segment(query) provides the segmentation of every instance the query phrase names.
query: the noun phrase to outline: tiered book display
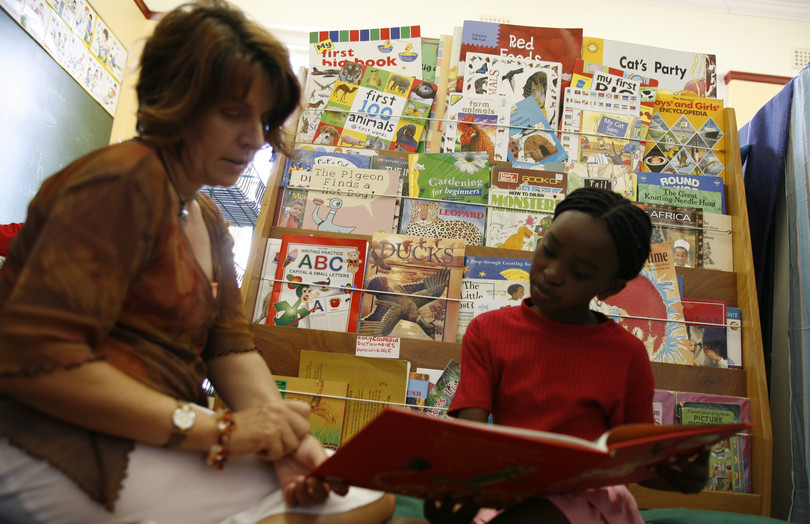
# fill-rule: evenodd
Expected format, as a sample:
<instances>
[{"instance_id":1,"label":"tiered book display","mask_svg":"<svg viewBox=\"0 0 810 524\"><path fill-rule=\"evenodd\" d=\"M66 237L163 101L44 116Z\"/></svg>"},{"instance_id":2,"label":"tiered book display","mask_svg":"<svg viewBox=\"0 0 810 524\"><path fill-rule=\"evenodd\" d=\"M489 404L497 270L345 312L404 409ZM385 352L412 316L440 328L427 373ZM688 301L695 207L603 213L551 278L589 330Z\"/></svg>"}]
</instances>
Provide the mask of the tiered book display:
<instances>
[{"instance_id":1,"label":"tiered book display","mask_svg":"<svg viewBox=\"0 0 810 524\"><path fill-rule=\"evenodd\" d=\"M724 108L721 113L725 131L725 158L726 208L732 224L733 272L678 266L677 273L682 280L683 297L724 301L729 308L739 308L742 319L742 367L737 369L652 362L657 390L745 397L749 400L750 420L752 424L750 474L751 493L736 493L705 490L695 495L649 490L636 485L630 486L641 508L685 508L734 512L770 516L771 498L772 434L751 245L734 109ZM298 376L302 350L355 355L359 334L315 329L299 329L255 322L251 326L257 343L274 374L282 376ZM319 230L311 231L274 225L274 218L281 198L285 163L282 158L268 183L262 203L242 289L246 311L255 311L262 279L262 271L268 239L281 239L284 234L315 234L326 237L362 239L371 243L372 236ZM399 339L399 359L409 361L413 370L418 368L444 369L450 361L460 362L461 344L433 338L403 338ZM467 244L464 256L530 259L533 252ZM433 140L426 152L438 152L441 140ZM447 78L440 80L437 75L438 93L446 91ZM376 263L370 255L367 264Z\"/></svg>"}]
</instances>

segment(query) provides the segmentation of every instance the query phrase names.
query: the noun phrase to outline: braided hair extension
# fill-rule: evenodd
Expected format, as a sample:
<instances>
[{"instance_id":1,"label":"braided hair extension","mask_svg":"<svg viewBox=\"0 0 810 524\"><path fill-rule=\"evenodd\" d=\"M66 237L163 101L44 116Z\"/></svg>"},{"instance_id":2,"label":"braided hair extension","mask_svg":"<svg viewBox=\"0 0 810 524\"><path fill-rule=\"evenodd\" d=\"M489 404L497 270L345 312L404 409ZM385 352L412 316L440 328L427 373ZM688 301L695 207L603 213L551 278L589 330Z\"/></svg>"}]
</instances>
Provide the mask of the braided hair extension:
<instances>
[{"instance_id":1,"label":"braided hair extension","mask_svg":"<svg viewBox=\"0 0 810 524\"><path fill-rule=\"evenodd\" d=\"M640 208L624 197L610 190L589 187L575 190L559 203L554 212L554 219L566 210L577 210L588 214L604 222L616 246L619 257L619 276L627 281L638 275L650 253L652 226L648 215Z\"/></svg>"}]
</instances>

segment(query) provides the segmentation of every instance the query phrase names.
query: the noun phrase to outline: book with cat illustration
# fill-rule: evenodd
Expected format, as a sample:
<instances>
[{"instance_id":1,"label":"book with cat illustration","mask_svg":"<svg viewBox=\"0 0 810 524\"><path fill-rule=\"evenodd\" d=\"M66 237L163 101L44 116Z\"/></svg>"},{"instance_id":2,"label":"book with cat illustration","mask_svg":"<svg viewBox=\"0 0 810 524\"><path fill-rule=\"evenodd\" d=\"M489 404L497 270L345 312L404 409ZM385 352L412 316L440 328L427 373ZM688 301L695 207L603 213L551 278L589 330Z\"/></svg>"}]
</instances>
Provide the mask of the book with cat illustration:
<instances>
[{"instance_id":1,"label":"book with cat illustration","mask_svg":"<svg viewBox=\"0 0 810 524\"><path fill-rule=\"evenodd\" d=\"M591 309L601 312L610 317L644 343L651 361L678 364L693 365L693 357L688 344L688 336L684 319L680 288L673 259L673 249L671 243L652 244L650 254L639 275L627 282L626 286L618 293L604 299L594 298L590 305Z\"/></svg>"},{"instance_id":2,"label":"book with cat illustration","mask_svg":"<svg viewBox=\"0 0 810 524\"><path fill-rule=\"evenodd\" d=\"M446 238L422 237L377 232L372 235L365 278L359 333L364 335L385 336L455 342L458 319L459 302L465 246L464 240Z\"/></svg>"},{"instance_id":3,"label":"book with cat illustration","mask_svg":"<svg viewBox=\"0 0 810 524\"><path fill-rule=\"evenodd\" d=\"M267 319L267 323L279 326L316 329L343 332L356 332L361 304L360 293L352 290L362 288L364 268L367 262L367 241L360 238L345 238L299 235L283 235Z\"/></svg>"},{"instance_id":4,"label":"book with cat illustration","mask_svg":"<svg viewBox=\"0 0 810 524\"><path fill-rule=\"evenodd\" d=\"M466 245L478 246L483 245L485 235L486 215L486 206L450 201L425 200L410 198L404 198L402 204L402 213L398 233L413 236L432 238L452 238L465 240Z\"/></svg>"},{"instance_id":5,"label":"book with cat illustration","mask_svg":"<svg viewBox=\"0 0 810 524\"><path fill-rule=\"evenodd\" d=\"M512 108L517 102L530 98L536 102L552 128L557 128L560 99L560 79L562 72L562 63L480 53L466 53L463 94L504 97Z\"/></svg>"},{"instance_id":6,"label":"book with cat illustration","mask_svg":"<svg viewBox=\"0 0 810 524\"><path fill-rule=\"evenodd\" d=\"M409 196L418 198L487 204L490 174L490 159L484 151L469 152L419 153L410 154L408 159L409 177Z\"/></svg>"},{"instance_id":7,"label":"book with cat illustration","mask_svg":"<svg viewBox=\"0 0 810 524\"><path fill-rule=\"evenodd\" d=\"M328 101L317 118L316 130L311 143L347 147L415 152L421 138L437 92L437 85L399 72L348 61L340 70Z\"/></svg>"},{"instance_id":8,"label":"book with cat illustration","mask_svg":"<svg viewBox=\"0 0 810 524\"><path fill-rule=\"evenodd\" d=\"M476 301L493 300L504 300L511 301L516 305L521 303L522 299L529 296L529 272L531 264L531 258L504 258L488 256L467 255L465 258L458 326L457 341L461 342L467 327L474 317L474 306Z\"/></svg>"},{"instance_id":9,"label":"book with cat illustration","mask_svg":"<svg viewBox=\"0 0 810 524\"><path fill-rule=\"evenodd\" d=\"M745 493L751 493L750 476L751 446L751 432L744 429L731 435L726 439L714 443L710 448L709 467L709 480L704 490L713 491ZM745 423L750 421L749 399L745 397L689 392L676 392L678 422L682 425L689 425Z\"/></svg>"},{"instance_id":10,"label":"book with cat illustration","mask_svg":"<svg viewBox=\"0 0 810 524\"><path fill-rule=\"evenodd\" d=\"M307 191L302 228L308 230L352 234L369 235L376 231L395 232L398 224L398 208L400 197L400 176L398 172L386 169L363 169L348 167L339 167L318 164L308 173L310 178Z\"/></svg>"},{"instance_id":11,"label":"book with cat illustration","mask_svg":"<svg viewBox=\"0 0 810 524\"><path fill-rule=\"evenodd\" d=\"M510 249L533 251L539 238L543 236L550 225L555 208L567 195L567 173L563 172L502 166L493 166L491 176L485 245L491 247L500 247Z\"/></svg>"},{"instance_id":12,"label":"book with cat illustration","mask_svg":"<svg viewBox=\"0 0 810 524\"><path fill-rule=\"evenodd\" d=\"M568 435L457 419L431 417L417 412L389 406L333 455L310 472L309 476L420 498L439 498L463 495L486 507L500 507L517 503L533 496L580 491L588 488L640 482L654 475L654 465L662 463L672 456L691 456L703 448L749 427L750 423L687 426L681 425L629 424L613 427L594 442Z\"/></svg>"},{"instance_id":13,"label":"book with cat illustration","mask_svg":"<svg viewBox=\"0 0 810 524\"><path fill-rule=\"evenodd\" d=\"M716 58L714 54L700 52L684 51L588 36L584 36L582 40L581 58L582 60L625 70L658 80L659 92L666 92L688 96L716 97L717 91Z\"/></svg>"}]
</instances>

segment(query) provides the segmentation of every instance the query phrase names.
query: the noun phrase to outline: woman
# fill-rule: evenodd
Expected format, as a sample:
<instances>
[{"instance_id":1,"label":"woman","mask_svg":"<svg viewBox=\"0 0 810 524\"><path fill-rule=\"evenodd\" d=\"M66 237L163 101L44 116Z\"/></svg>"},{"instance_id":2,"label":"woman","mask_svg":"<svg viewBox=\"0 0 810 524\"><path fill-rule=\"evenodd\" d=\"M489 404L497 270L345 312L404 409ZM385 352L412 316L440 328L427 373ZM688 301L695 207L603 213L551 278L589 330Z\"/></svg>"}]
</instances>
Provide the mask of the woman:
<instances>
[{"instance_id":1,"label":"woman","mask_svg":"<svg viewBox=\"0 0 810 524\"><path fill-rule=\"evenodd\" d=\"M30 206L27 221L13 245L0 281L0 494L0 517L13 522L258 522L282 522L289 512L309 512L294 522L317 521L318 515L329 522L380 522L391 516L393 500L389 495L355 489L346 497L330 496L330 490L345 495L346 486L334 486L302 476L326 457L322 447L309 433L308 406L281 400L262 356L255 349L241 305L226 224L213 202L198 192L202 186L231 186L265 143L284 151L281 126L297 105L300 92L285 48L262 28L225 2L213 0L178 8L163 17L143 49L138 86L138 138L91 153L46 180ZM232 411L208 411L201 384L207 376Z\"/></svg>"}]
</instances>

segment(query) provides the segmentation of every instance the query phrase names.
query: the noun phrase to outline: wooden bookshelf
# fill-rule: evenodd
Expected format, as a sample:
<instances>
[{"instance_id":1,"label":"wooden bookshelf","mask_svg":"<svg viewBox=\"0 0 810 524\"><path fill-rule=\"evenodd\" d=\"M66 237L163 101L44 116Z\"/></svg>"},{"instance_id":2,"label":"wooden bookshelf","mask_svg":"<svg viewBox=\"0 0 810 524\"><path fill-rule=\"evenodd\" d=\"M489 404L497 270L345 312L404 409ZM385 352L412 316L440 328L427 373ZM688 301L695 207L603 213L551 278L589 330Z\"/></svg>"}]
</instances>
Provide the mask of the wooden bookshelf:
<instances>
[{"instance_id":1,"label":"wooden bookshelf","mask_svg":"<svg viewBox=\"0 0 810 524\"><path fill-rule=\"evenodd\" d=\"M735 370L652 363L657 388L679 391L689 391L749 397L753 427L751 473L752 494L741 494L704 491L695 495L649 490L636 485L630 486L641 508L685 508L733 512L770 516L772 456L772 431L750 237L735 114L732 108L725 109L727 180L727 210L732 215L734 272L723 272L699 269L677 268L678 273L684 277L684 296L722 300L742 310L743 369ZM346 353L354 353L356 334L251 324L256 342L274 373L294 376L298 374L299 353L301 349ZM280 238L283 234L301 231L275 227L272 223L283 165L281 160L268 183L261 206L242 289L246 312L253 312L267 238ZM414 366L443 369L450 359L460 361L460 344L410 339L401 339L400 357L411 361ZM532 253L484 247L467 247L467 254L530 259Z\"/></svg>"}]
</instances>

